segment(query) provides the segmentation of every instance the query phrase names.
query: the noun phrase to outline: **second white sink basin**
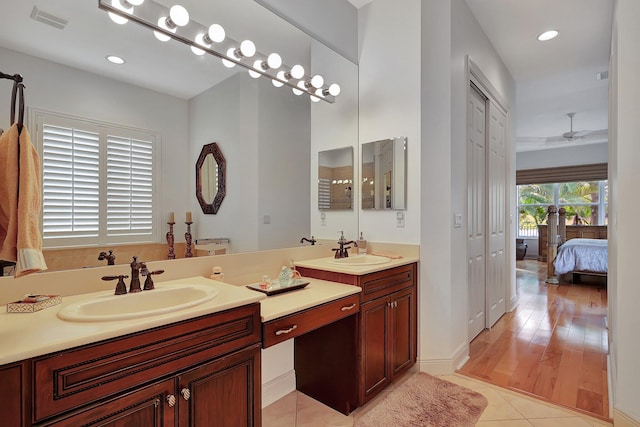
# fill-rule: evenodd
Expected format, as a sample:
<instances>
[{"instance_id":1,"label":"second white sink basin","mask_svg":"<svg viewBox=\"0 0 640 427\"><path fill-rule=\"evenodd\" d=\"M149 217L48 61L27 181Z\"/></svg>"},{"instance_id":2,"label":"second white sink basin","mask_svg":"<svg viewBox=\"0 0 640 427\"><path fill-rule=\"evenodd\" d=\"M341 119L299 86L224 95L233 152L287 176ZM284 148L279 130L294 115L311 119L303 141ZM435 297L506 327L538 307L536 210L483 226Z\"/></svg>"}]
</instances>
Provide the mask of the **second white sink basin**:
<instances>
[{"instance_id":1,"label":"second white sink basin","mask_svg":"<svg viewBox=\"0 0 640 427\"><path fill-rule=\"evenodd\" d=\"M95 322L121 320L145 317L180 310L198 305L215 298L219 292L215 287L201 284L173 284L161 285L156 284L156 289L137 293L121 295L113 295L113 292L104 292L80 301L74 302L61 308L58 313L58 317L64 320L78 322Z\"/></svg>"},{"instance_id":2,"label":"second white sink basin","mask_svg":"<svg viewBox=\"0 0 640 427\"><path fill-rule=\"evenodd\" d=\"M391 259L383 256L372 255L366 254L368 255L358 255L350 257L337 259L332 259L328 260L329 263L338 265L359 266L375 265L387 263L391 261Z\"/></svg>"}]
</instances>

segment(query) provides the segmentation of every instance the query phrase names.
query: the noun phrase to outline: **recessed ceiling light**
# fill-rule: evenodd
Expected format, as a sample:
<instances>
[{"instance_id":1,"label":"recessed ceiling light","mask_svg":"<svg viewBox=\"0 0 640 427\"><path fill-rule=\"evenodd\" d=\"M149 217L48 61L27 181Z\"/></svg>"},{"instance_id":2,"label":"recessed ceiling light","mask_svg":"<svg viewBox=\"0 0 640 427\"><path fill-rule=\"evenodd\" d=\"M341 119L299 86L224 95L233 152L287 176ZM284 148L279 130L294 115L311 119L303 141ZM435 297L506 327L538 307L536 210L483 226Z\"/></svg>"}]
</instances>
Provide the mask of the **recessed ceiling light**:
<instances>
[{"instance_id":1,"label":"recessed ceiling light","mask_svg":"<svg viewBox=\"0 0 640 427\"><path fill-rule=\"evenodd\" d=\"M537 38L539 41L547 41L552 39L556 37L559 33L557 30L550 30L544 32L540 34Z\"/></svg>"},{"instance_id":2,"label":"recessed ceiling light","mask_svg":"<svg viewBox=\"0 0 640 427\"><path fill-rule=\"evenodd\" d=\"M114 64L121 65L125 63L126 61L122 58L118 56L112 55L107 55L106 58L108 61Z\"/></svg>"}]
</instances>

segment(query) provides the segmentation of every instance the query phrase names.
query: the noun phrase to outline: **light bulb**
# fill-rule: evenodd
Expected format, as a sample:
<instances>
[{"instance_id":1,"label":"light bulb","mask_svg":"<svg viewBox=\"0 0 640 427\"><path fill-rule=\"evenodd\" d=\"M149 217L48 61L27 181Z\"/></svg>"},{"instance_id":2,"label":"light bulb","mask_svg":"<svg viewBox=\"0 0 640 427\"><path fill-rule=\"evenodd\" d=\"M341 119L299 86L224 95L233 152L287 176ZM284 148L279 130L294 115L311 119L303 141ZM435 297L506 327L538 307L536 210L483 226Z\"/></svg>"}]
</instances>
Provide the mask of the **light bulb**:
<instances>
[{"instance_id":1,"label":"light bulb","mask_svg":"<svg viewBox=\"0 0 640 427\"><path fill-rule=\"evenodd\" d=\"M323 89L320 88L315 91L315 95L321 98L324 98L324 93Z\"/></svg>"},{"instance_id":2,"label":"light bulb","mask_svg":"<svg viewBox=\"0 0 640 427\"><path fill-rule=\"evenodd\" d=\"M287 79L284 71L279 71L276 75L277 78L281 80L285 80L286 81ZM272 84L276 87L281 87L285 84L281 82L281 81L273 79L272 82Z\"/></svg>"},{"instance_id":3,"label":"light bulb","mask_svg":"<svg viewBox=\"0 0 640 427\"><path fill-rule=\"evenodd\" d=\"M304 75L304 67L303 67L300 65L294 65L291 69L290 74L293 78L297 79L301 79Z\"/></svg>"},{"instance_id":4,"label":"light bulb","mask_svg":"<svg viewBox=\"0 0 640 427\"><path fill-rule=\"evenodd\" d=\"M222 62L224 66L228 68L232 68L235 67L236 64L235 63L225 59L222 59ZM226 56L229 57L234 57L234 48L228 48Z\"/></svg>"},{"instance_id":5,"label":"light bulb","mask_svg":"<svg viewBox=\"0 0 640 427\"><path fill-rule=\"evenodd\" d=\"M249 69L248 71L249 75L253 78L258 78L262 75L261 74L255 71ZM260 69L262 61L258 60L256 60L253 65L254 68L256 69Z\"/></svg>"},{"instance_id":6,"label":"light bulb","mask_svg":"<svg viewBox=\"0 0 640 427\"><path fill-rule=\"evenodd\" d=\"M161 17L158 21L158 26L166 30L171 32L175 32L176 28L171 29L167 26L166 21L166 17ZM154 31L154 34L156 38L160 41L165 42L171 39L172 38L158 31Z\"/></svg>"},{"instance_id":7,"label":"light bulb","mask_svg":"<svg viewBox=\"0 0 640 427\"><path fill-rule=\"evenodd\" d=\"M197 35L196 34L195 41L196 43L207 48L210 47L210 44L206 43L204 40L205 35L201 33ZM193 53L199 56L204 55L206 52L202 49L198 48L194 46L190 46Z\"/></svg>"},{"instance_id":8,"label":"light bulb","mask_svg":"<svg viewBox=\"0 0 640 427\"><path fill-rule=\"evenodd\" d=\"M122 25L128 22L128 19L118 15L112 12L107 12L112 21L115 23ZM123 11L129 13L134 12L132 7L127 8L118 0L112 0L111 5L115 8Z\"/></svg>"},{"instance_id":9,"label":"light bulb","mask_svg":"<svg viewBox=\"0 0 640 427\"><path fill-rule=\"evenodd\" d=\"M321 88L324 84L324 78L320 75L316 75L312 77L311 81L311 85L315 88Z\"/></svg>"},{"instance_id":10,"label":"light bulb","mask_svg":"<svg viewBox=\"0 0 640 427\"><path fill-rule=\"evenodd\" d=\"M547 41L552 39L556 37L559 33L557 30L550 30L544 32L540 34L537 38L539 41Z\"/></svg>"},{"instance_id":11,"label":"light bulb","mask_svg":"<svg viewBox=\"0 0 640 427\"><path fill-rule=\"evenodd\" d=\"M125 1L133 6L137 6L141 5L144 1L145 0L125 0Z\"/></svg>"},{"instance_id":12,"label":"light bulb","mask_svg":"<svg viewBox=\"0 0 640 427\"><path fill-rule=\"evenodd\" d=\"M241 54L245 57L251 57L256 53L256 49L255 45L252 41L248 40L244 40L241 44L240 46L240 50Z\"/></svg>"},{"instance_id":13,"label":"light bulb","mask_svg":"<svg viewBox=\"0 0 640 427\"><path fill-rule=\"evenodd\" d=\"M329 94L333 96L337 96L340 94L341 90L340 86L338 84L334 83L330 85L328 89L323 90L323 92L325 95Z\"/></svg>"},{"instance_id":14,"label":"light bulb","mask_svg":"<svg viewBox=\"0 0 640 427\"><path fill-rule=\"evenodd\" d=\"M301 80L297 83L297 87L305 91L307 90L306 82Z\"/></svg>"},{"instance_id":15,"label":"light bulb","mask_svg":"<svg viewBox=\"0 0 640 427\"><path fill-rule=\"evenodd\" d=\"M274 69L280 68L282 64L282 60L279 54L275 53L271 53L268 57L267 60L267 64L269 68Z\"/></svg>"},{"instance_id":16,"label":"light bulb","mask_svg":"<svg viewBox=\"0 0 640 427\"><path fill-rule=\"evenodd\" d=\"M224 28L218 24L213 24L209 27L208 34L209 39L213 42L219 43L223 41L225 41L224 40L226 36Z\"/></svg>"},{"instance_id":17,"label":"light bulb","mask_svg":"<svg viewBox=\"0 0 640 427\"><path fill-rule=\"evenodd\" d=\"M183 6L179 5L175 5L170 8L170 13L169 15L171 20L175 25L180 26L184 26L188 24L189 20L189 14L187 10Z\"/></svg>"},{"instance_id":18,"label":"light bulb","mask_svg":"<svg viewBox=\"0 0 640 427\"><path fill-rule=\"evenodd\" d=\"M310 95L310 98L312 102L319 102L320 100L320 98L319 98L314 95Z\"/></svg>"},{"instance_id":19,"label":"light bulb","mask_svg":"<svg viewBox=\"0 0 640 427\"><path fill-rule=\"evenodd\" d=\"M295 88L292 88L292 90L294 94L300 96L298 95L302 95L303 91L300 90Z\"/></svg>"}]
</instances>

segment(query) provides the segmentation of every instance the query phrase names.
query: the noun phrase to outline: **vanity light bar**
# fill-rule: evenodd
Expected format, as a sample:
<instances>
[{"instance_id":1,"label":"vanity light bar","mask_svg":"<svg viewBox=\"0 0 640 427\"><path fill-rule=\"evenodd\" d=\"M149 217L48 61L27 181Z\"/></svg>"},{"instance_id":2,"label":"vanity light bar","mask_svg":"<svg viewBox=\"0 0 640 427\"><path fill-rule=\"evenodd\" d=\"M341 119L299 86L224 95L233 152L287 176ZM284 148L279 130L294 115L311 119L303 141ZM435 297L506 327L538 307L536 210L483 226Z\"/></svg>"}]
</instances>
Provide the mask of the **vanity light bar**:
<instances>
[{"instance_id":1,"label":"vanity light bar","mask_svg":"<svg viewBox=\"0 0 640 427\"><path fill-rule=\"evenodd\" d=\"M184 25L171 28L160 24L165 22L170 15L170 9L151 0L138 1L127 3L126 7L119 7L124 0L98 0L99 8L113 15L123 18L120 22L130 20L150 29L159 37L164 36L187 45L194 49L205 52L221 59L227 68L238 65L250 71L253 78L262 76L272 80L275 86L290 86L295 94L307 93L314 102L321 100L331 103L335 103L335 98L340 92L339 84L332 84L318 83L322 77L302 75L298 78L292 76L292 70L298 66L290 67L284 64L277 68L256 67L255 63L268 64L269 56L256 51L251 57L235 53L240 51L241 43L228 37L221 41L212 43L208 46L195 42L200 36L208 34L209 27L201 24L191 19ZM232 52L228 57L227 52Z\"/></svg>"}]
</instances>

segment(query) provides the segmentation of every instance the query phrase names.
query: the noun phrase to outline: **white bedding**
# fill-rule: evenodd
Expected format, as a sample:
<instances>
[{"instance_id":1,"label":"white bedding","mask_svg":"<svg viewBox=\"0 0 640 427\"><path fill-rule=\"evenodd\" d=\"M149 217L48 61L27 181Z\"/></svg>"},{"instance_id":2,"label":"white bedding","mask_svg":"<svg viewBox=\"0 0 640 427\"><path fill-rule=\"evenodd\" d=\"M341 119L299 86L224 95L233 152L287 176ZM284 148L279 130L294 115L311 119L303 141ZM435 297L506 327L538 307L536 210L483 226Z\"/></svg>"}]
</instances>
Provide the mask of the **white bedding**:
<instances>
[{"instance_id":1,"label":"white bedding","mask_svg":"<svg viewBox=\"0 0 640 427\"><path fill-rule=\"evenodd\" d=\"M574 271L586 271L603 273L607 273L608 269L608 248L606 239L595 239L577 238L568 240L558 248L558 253L554 261L554 266L557 274L565 274Z\"/></svg>"}]
</instances>

